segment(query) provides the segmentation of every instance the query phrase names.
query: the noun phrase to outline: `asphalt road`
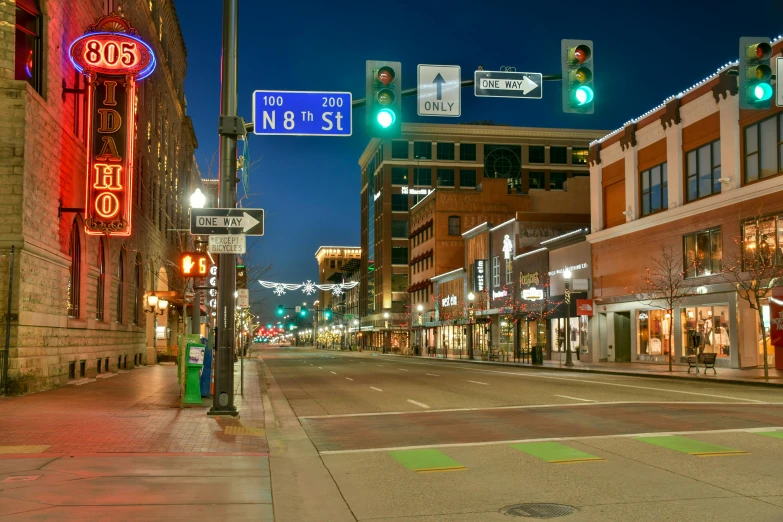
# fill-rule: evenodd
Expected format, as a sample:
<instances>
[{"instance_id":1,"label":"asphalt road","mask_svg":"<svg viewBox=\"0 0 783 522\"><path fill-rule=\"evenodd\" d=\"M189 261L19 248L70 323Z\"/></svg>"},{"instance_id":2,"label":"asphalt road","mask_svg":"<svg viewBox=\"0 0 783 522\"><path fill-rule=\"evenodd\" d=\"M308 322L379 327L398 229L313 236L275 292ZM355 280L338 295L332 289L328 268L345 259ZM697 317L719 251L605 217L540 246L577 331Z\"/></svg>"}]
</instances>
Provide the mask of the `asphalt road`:
<instances>
[{"instance_id":1,"label":"asphalt road","mask_svg":"<svg viewBox=\"0 0 783 522\"><path fill-rule=\"evenodd\" d=\"M699 380L685 381L614 375L599 375L475 365L380 355L291 348L259 350L277 409L288 408L319 457L340 497L331 500L346 507L334 520L408 520L457 521L510 520L501 510L517 503L550 503L571 506L575 511L562 520L783 520L783 394L783 390Z\"/></svg>"}]
</instances>

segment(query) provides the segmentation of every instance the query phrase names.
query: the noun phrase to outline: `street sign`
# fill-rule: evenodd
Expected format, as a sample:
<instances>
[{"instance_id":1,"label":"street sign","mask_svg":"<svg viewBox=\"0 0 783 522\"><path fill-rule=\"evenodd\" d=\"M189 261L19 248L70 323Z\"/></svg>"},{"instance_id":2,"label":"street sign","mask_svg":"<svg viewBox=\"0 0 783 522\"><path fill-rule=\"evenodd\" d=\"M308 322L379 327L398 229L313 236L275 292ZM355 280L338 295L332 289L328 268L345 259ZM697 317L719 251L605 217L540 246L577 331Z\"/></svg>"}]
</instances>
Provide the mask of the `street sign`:
<instances>
[{"instance_id":1,"label":"street sign","mask_svg":"<svg viewBox=\"0 0 783 522\"><path fill-rule=\"evenodd\" d=\"M210 235L209 238L208 252L212 254L246 254L246 235Z\"/></svg>"},{"instance_id":2,"label":"street sign","mask_svg":"<svg viewBox=\"0 0 783 522\"><path fill-rule=\"evenodd\" d=\"M249 289L237 289L237 306L241 308L245 308L249 307Z\"/></svg>"},{"instance_id":3,"label":"street sign","mask_svg":"<svg viewBox=\"0 0 783 522\"><path fill-rule=\"evenodd\" d=\"M252 109L254 133L258 135L323 136L352 136L352 95L348 92L269 91L258 90L253 92Z\"/></svg>"},{"instance_id":4,"label":"street sign","mask_svg":"<svg viewBox=\"0 0 783 522\"><path fill-rule=\"evenodd\" d=\"M418 115L425 116L459 117L461 113L461 74L459 66L432 65L419 64L418 69L418 96Z\"/></svg>"},{"instance_id":5,"label":"street sign","mask_svg":"<svg viewBox=\"0 0 783 522\"><path fill-rule=\"evenodd\" d=\"M475 83L475 96L482 97L496 97L542 99L542 73L498 71L475 71L474 75Z\"/></svg>"},{"instance_id":6,"label":"street sign","mask_svg":"<svg viewBox=\"0 0 783 522\"><path fill-rule=\"evenodd\" d=\"M191 208L190 228L191 234L198 235L216 234L229 235L246 235L263 236L264 230L264 209L233 208L201 209Z\"/></svg>"},{"instance_id":7,"label":"street sign","mask_svg":"<svg viewBox=\"0 0 783 522\"><path fill-rule=\"evenodd\" d=\"M776 58L776 91L777 89L776 98L776 106L783 107L783 56Z\"/></svg>"}]
</instances>

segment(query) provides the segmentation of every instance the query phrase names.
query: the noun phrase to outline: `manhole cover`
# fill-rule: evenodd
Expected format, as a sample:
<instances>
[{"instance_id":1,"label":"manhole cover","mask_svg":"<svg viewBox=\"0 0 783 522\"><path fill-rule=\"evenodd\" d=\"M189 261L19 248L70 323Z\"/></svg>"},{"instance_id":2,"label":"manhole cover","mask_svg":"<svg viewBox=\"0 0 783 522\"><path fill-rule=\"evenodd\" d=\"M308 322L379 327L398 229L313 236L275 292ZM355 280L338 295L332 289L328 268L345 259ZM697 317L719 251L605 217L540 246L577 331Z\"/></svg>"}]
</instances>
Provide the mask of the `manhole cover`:
<instances>
[{"instance_id":1,"label":"manhole cover","mask_svg":"<svg viewBox=\"0 0 783 522\"><path fill-rule=\"evenodd\" d=\"M505 515L510 516L543 519L557 518L569 515L579 511L576 507L566 505L542 503L530 503L526 504L519 504L507 506L501 509L500 512Z\"/></svg>"}]
</instances>

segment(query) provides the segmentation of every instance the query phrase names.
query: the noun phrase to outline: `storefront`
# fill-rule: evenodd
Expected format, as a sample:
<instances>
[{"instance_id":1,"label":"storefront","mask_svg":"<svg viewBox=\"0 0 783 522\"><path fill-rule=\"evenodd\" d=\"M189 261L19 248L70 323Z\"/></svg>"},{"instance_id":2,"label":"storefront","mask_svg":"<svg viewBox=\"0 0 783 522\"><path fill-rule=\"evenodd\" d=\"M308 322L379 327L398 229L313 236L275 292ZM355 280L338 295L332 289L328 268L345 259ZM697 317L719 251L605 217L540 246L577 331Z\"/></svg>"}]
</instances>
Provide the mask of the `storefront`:
<instances>
[{"instance_id":1,"label":"storefront","mask_svg":"<svg viewBox=\"0 0 783 522\"><path fill-rule=\"evenodd\" d=\"M553 312L549 297L548 252L543 247L514 257L515 268L518 275L520 304L517 309L519 342L518 348L523 359L528 358L535 348L541 348L544 358L548 358L548 315Z\"/></svg>"},{"instance_id":2,"label":"storefront","mask_svg":"<svg viewBox=\"0 0 783 522\"><path fill-rule=\"evenodd\" d=\"M457 358L468 357L468 309L470 305L466 303L465 294L465 269L458 269L432 278L436 300L436 306L434 344L436 355L440 357L451 358Z\"/></svg>"}]
</instances>

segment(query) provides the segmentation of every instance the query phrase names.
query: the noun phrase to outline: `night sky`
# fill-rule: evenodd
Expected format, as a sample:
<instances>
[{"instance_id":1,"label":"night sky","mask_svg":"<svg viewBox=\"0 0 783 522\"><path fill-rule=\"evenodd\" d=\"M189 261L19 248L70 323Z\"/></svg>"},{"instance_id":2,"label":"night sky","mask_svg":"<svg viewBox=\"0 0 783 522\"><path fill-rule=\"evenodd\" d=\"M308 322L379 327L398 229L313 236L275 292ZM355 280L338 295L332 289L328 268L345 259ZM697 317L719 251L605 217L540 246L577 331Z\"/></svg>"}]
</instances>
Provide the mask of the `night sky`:
<instances>
[{"instance_id":1,"label":"night sky","mask_svg":"<svg viewBox=\"0 0 783 522\"><path fill-rule=\"evenodd\" d=\"M250 122L252 90L351 91L355 99L364 97L365 60L370 59L401 61L403 88L415 87L417 64L461 65L463 79L469 79L478 65L489 71L512 65L519 71L559 74L559 51L561 38L593 39L596 104L595 115L566 115L561 112L560 82L545 82L543 100L474 98L472 89L462 89L462 118L418 118L414 97L403 99L404 121L450 123L486 120L517 126L586 128L612 130L707 76L728 61L737 59L739 36L776 36L783 31L783 2L767 1L756 19L739 11L743 3L722 1L659 2L483 2L458 0L450 2L404 1L340 2L239 0L239 114ZM357 161L368 141L364 133L364 109L354 110L352 137L250 137L249 152L255 167L250 176L249 198L242 206L266 209L266 235L253 241L254 262L274 265L266 280L295 283L318 278L314 254L319 245L360 246L360 172ZM196 155L203 176L217 177L217 119L219 111L222 1L215 0L175 0L188 55L188 69L185 85L188 114L192 117L199 143ZM292 306L304 300L300 290L279 298L269 290L259 290L265 299L264 319L273 317L276 304Z\"/></svg>"}]
</instances>

